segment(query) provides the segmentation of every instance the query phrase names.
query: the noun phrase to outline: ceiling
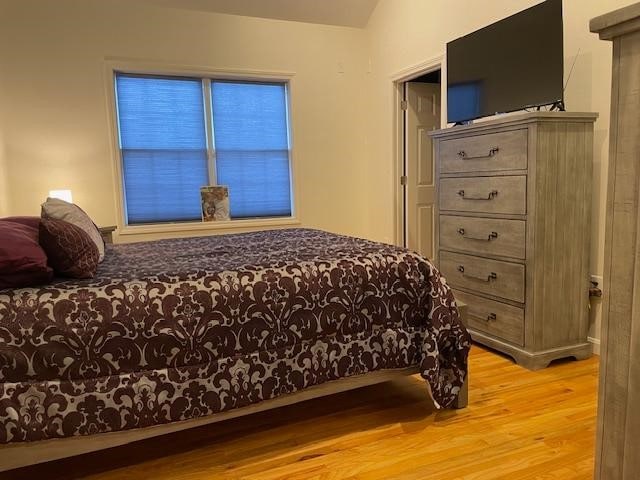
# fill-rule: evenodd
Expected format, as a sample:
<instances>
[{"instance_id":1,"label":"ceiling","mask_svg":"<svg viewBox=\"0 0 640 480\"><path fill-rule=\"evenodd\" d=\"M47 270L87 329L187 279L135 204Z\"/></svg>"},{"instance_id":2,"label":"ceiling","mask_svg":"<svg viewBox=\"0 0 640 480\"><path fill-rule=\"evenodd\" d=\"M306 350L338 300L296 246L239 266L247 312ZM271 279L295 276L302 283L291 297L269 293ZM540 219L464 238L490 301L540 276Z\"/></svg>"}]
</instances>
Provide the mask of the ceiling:
<instances>
[{"instance_id":1,"label":"ceiling","mask_svg":"<svg viewBox=\"0 0 640 480\"><path fill-rule=\"evenodd\" d=\"M372 12L379 0L136 0L140 2L174 8L220 13L265 18L352 27L365 27Z\"/></svg>"}]
</instances>

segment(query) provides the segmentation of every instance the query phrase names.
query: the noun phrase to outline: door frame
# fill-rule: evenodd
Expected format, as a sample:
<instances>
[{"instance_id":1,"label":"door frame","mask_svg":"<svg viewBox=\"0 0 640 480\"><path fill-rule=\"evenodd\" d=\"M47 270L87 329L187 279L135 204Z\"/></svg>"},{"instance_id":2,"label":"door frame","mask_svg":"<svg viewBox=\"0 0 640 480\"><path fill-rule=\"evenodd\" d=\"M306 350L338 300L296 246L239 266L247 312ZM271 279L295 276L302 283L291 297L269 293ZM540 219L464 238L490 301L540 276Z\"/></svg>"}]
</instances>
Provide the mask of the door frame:
<instances>
[{"instance_id":1,"label":"door frame","mask_svg":"<svg viewBox=\"0 0 640 480\"><path fill-rule=\"evenodd\" d=\"M392 86L393 135L393 152L392 159L394 216L394 244L406 247L407 211L405 204L407 194L405 186L401 185L401 177L406 173L406 157L405 113L401 103L404 98L405 83L426 74L437 70L441 70L441 127L445 128L447 119L446 104L446 64L444 55L439 55L415 65L405 68L391 76Z\"/></svg>"}]
</instances>

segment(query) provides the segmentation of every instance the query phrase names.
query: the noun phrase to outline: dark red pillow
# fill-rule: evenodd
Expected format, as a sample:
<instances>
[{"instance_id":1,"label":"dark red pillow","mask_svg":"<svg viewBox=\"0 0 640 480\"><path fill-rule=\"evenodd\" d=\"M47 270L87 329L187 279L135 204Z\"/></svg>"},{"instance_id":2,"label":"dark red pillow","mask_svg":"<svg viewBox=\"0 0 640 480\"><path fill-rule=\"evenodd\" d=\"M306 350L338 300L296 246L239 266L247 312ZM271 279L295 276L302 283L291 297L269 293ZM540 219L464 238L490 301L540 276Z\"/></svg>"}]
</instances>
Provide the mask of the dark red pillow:
<instances>
[{"instance_id":1,"label":"dark red pillow","mask_svg":"<svg viewBox=\"0 0 640 480\"><path fill-rule=\"evenodd\" d=\"M48 262L57 275L74 278L91 278L95 276L99 259L99 252L97 246L83 229L66 221L54 219L42 218L40 222L40 244L48 256Z\"/></svg>"},{"instance_id":2,"label":"dark red pillow","mask_svg":"<svg viewBox=\"0 0 640 480\"><path fill-rule=\"evenodd\" d=\"M34 286L48 283L54 274L47 264L47 257L45 252L38 243L38 228L13 221L2 219L0 223L0 289Z\"/></svg>"},{"instance_id":3,"label":"dark red pillow","mask_svg":"<svg viewBox=\"0 0 640 480\"><path fill-rule=\"evenodd\" d=\"M40 217L34 216L16 216L12 217L6 217L1 220L22 224L31 227L37 230L39 229Z\"/></svg>"}]
</instances>

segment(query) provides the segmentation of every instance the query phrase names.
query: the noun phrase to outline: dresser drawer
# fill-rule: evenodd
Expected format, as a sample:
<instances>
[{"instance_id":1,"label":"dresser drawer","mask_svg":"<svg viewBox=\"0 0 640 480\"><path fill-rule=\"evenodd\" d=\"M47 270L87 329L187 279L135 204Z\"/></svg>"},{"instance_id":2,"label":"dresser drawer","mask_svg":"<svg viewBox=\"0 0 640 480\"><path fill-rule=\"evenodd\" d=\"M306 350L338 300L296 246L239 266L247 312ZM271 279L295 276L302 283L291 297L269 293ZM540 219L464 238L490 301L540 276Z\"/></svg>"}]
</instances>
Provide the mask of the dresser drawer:
<instances>
[{"instance_id":1,"label":"dresser drawer","mask_svg":"<svg viewBox=\"0 0 640 480\"><path fill-rule=\"evenodd\" d=\"M527 129L502 132L454 139L442 141L440 145L440 173L480 172L527 168Z\"/></svg>"},{"instance_id":2,"label":"dresser drawer","mask_svg":"<svg viewBox=\"0 0 640 480\"><path fill-rule=\"evenodd\" d=\"M506 341L519 346L524 346L524 309L484 298L457 290L453 290L456 300L463 302L467 305L466 314L464 320L465 325L472 329Z\"/></svg>"},{"instance_id":3,"label":"dresser drawer","mask_svg":"<svg viewBox=\"0 0 640 480\"><path fill-rule=\"evenodd\" d=\"M526 176L494 176L487 177L443 178L440 182L439 200L441 210L468 212L511 214L526 214Z\"/></svg>"},{"instance_id":4,"label":"dresser drawer","mask_svg":"<svg viewBox=\"0 0 640 480\"><path fill-rule=\"evenodd\" d=\"M460 254L444 251L440 251L440 270L445 277L449 285L467 289L511 300L517 302L524 303L525 289L525 269L524 265L508 262L487 259L470 255Z\"/></svg>"},{"instance_id":5,"label":"dresser drawer","mask_svg":"<svg viewBox=\"0 0 640 480\"><path fill-rule=\"evenodd\" d=\"M448 250L461 250L472 253L496 255L522 259L525 259L525 244L526 226L525 221L445 215L440 215L440 223L439 238L441 247Z\"/></svg>"}]
</instances>

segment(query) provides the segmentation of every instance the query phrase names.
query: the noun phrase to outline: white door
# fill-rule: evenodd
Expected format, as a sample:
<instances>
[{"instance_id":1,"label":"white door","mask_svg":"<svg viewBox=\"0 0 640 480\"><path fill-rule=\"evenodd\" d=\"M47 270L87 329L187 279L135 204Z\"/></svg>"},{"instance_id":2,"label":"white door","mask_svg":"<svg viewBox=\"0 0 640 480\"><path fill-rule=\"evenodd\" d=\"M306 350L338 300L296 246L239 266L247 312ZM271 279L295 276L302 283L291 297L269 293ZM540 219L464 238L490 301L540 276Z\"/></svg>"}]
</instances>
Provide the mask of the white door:
<instances>
[{"instance_id":1,"label":"white door","mask_svg":"<svg viewBox=\"0 0 640 480\"><path fill-rule=\"evenodd\" d=\"M434 259L435 231L435 185L434 180L435 176L434 167L432 142L427 132L440 128L440 84L409 82L407 86L406 155L406 197L407 247L430 259Z\"/></svg>"}]
</instances>

